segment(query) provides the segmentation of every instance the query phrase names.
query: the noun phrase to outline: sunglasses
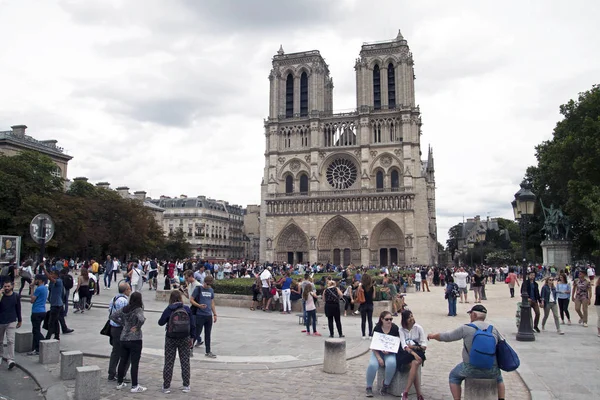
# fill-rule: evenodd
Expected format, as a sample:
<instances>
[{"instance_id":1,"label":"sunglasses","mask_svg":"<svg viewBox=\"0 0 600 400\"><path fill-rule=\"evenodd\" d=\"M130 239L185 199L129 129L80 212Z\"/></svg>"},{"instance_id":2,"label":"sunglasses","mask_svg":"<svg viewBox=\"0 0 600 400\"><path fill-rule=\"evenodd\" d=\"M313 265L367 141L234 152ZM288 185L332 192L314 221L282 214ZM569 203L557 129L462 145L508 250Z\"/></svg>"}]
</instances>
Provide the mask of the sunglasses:
<instances>
[{"instance_id":1,"label":"sunglasses","mask_svg":"<svg viewBox=\"0 0 600 400\"><path fill-rule=\"evenodd\" d=\"M393 318L384 318L384 321L393 321Z\"/></svg>"}]
</instances>

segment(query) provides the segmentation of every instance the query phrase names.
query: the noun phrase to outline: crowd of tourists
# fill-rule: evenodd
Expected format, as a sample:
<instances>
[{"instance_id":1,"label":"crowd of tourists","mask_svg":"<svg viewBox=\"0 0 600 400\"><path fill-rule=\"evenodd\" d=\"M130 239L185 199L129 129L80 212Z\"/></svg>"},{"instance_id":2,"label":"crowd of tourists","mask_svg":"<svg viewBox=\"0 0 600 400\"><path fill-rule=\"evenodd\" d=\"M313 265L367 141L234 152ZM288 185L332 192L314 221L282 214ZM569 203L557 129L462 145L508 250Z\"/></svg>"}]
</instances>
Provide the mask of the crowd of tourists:
<instances>
[{"instance_id":1,"label":"crowd of tourists","mask_svg":"<svg viewBox=\"0 0 600 400\"><path fill-rule=\"evenodd\" d=\"M396 370L404 370L409 375L402 395L405 399L413 386L419 399L423 398L418 369L425 362L428 340L450 341L464 340L463 359L450 373L449 384L454 399L460 399L462 381L467 378L493 378L497 380L499 398L505 397L501 371L495 361L485 368L473 364L473 349L481 332L486 331L497 343L501 336L497 329L486 323L487 310L481 303L487 300L484 287L502 282L508 287L507 296L515 297L515 286L527 292L533 313L533 325L536 332L544 331L551 313L557 332L563 334L562 324L571 324L569 308L572 301L581 326L588 327L588 308L593 301L600 315L600 277L596 280L594 266L566 268L562 270L535 266L528 266L525 282L521 278L524 271L519 267L470 267L446 268L422 266L367 268L325 264L299 265L234 262L213 263L190 260L160 261L152 258L124 262L108 256L102 262L56 259L37 264L29 260L19 267L2 271L2 297L0 301L0 338L6 337L8 346L0 349L9 369L14 369L14 336L22 321L20 296L27 286L30 294L33 349L28 355L39 355L39 341L74 332L65 325L71 299L74 313L85 313L92 305L92 297L116 284L118 292L109 303L106 333L112 345L107 379L115 381L119 390L131 385L131 392L142 392L147 389L138 382L138 373L143 344L143 328L146 321L143 304L142 288L147 284L149 290L157 289L160 280L164 290L170 290L169 303L156 323L165 327L163 381L162 392L170 393L175 357L179 355L184 392L190 392L190 360L196 347L205 346L205 357L216 358L211 348L211 331L217 317L212 286L215 279L249 278L248 284L253 286L253 311L271 312L273 305L283 314L289 314L295 301L301 301L305 335L321 337L317 329L316 311L322 301L330 337L345 337L342 317L361 316L360 333L363 340L372 340L375 333L398 337L400 345L396 353L373 350L366 370L366 396L372 396L375 374L380 367L386 368L380 392L385 395ZM475 303L469 312L471 323L449 332L426 334L405 302L405 293L410 290L429 292L433 286L443 287L448 304L448 316L457 317L456 303ZM392 301L392 310L381 313L373 326L374 302L377 298ZM14 281L22 283L16 293ZM399 317L400 325L393 323L395 317ZM326 273L318 279L314 273ZM597 324L600 338L600 316Z\"/></svg>"}]
</instances>

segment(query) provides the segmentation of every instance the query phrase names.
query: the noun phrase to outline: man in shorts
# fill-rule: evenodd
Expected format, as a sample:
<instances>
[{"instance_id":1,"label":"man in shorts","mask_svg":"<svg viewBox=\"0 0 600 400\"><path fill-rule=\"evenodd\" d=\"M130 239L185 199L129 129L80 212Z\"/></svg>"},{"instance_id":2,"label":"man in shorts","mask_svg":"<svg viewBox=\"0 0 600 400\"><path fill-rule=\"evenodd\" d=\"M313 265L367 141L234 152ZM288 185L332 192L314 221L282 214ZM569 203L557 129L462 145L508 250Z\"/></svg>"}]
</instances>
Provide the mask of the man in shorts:
<instances>
[{"instance_id":1,"label":"man in shorts","mask_svg":"<svg viewBox=\"0 0 600 400\"><path fill-rule=\"evenodd\" d=\"M497 379L498 400L504 400L505 394L505 387L500 370L494 357L492 368L486 369L478 368L470 364L470 354L473 344L473 339L477 330L469 325L463 325L452 331L441 333L432 333L427 336L428 340L437 340L443 342L451 342L463 339L462 361L451 370L449 377L449 384L453 399L461 399L461 384L463 380L468 378L475 379ZM475 325L479 329L487 329L489 324L485 322L487 314L487 310L483 305L477 304L468 312L471 324ZM492 333L495 338L497 343L500 338L500 334L497 329L493 326Z\"/></svg>"},{"instance_id":2,"label":"man in shorts","mask_svg":"<svg viewBox=\"0 0 600 400\"><path fill-rule=\"evenodd\" d=\"M464 303L468 303L468 294L467 281L468 273L464 271L464 267L460 267L458 271L453 274L455 282L458 287L460 295L460 303L463 303L463 295L464 297Z\"/></svg>"},{"instance_id":3,"label":"man in shorts","mask_svg":"<svg viewBox=\"0 0 600 400\"><path fill-rule=\"evenodd\" d=\"M268 312L270 306L272 298L271 291L272 275L271 273L272 267L268 266L260 275L262 289L263 305L263 311Z\"/></svg>"}]
</instances>

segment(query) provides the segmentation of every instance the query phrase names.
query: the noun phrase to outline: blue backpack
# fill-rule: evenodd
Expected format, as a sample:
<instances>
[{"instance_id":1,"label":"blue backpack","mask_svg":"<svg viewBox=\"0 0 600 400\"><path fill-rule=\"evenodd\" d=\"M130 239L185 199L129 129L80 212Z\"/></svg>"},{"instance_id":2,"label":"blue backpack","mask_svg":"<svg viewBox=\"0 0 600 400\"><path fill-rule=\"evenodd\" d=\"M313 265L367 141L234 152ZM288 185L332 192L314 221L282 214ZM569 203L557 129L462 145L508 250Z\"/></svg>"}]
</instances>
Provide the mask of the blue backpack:
<instances>
[{"instance_id":1,"label":"blue backpack","mask_svg":"<svg viewBox=\"0 0 600 400\"><path fill-rule=\"evenodd\" d=\"M476 329L476 331L473 338L471 350L469 354L469 363L477 368L484 369L491 369L493 366L496 359L496 339L493 334L493 326L489 325L484 331L473 324L468 324L466 325Z\"/></svg>"}]
</instances>

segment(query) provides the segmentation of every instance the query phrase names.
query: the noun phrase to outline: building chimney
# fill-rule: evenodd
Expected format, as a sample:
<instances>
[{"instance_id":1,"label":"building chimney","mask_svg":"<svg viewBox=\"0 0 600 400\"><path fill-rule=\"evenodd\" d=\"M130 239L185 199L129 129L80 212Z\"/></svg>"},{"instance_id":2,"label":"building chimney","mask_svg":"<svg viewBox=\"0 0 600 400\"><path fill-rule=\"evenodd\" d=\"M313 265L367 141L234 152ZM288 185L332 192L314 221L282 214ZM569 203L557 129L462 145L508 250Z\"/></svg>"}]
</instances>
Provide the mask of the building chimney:
<instances>
[{"instance_id":1,"label":"building chimney","mask_svg":"<svg viewBox=\"0 0 600 400\"><path fill-rule=\"evenodd\" d=\"M14 135L21 136L25 136L25 131L27 128L27 126L25 125L13 125L15 126L11 126L12 131Z\"/></svg>"},{"instance_id":2,"label":"building chimney","mask_svg":"<svg viewBox=\"0 0 600 400\"><path fill-rule=\"evenodd\" d=\"M125 198L129 198L129 188L125 186L120 186L122 187L117 187L116 190L121 197Z\"/></svg>"},{"instance_id":3,"label":"building chimney","mask_svg":"<svg viewBox=\"0 0 600 400\"><path fill-rule=\"evenodd\" d=\"M110 184L107 182L99 182L95 185L99 188L101 188L109 190L110 188Z\"/></svg>"},{"instance_id":4,"label":"building chimney","mask_svg":"<svg viewBox=\"0 0 600 400\"><path fill-rule=\"evenodd\" d=\"M135 192L134 193L134 197L136 200L145 201L147 192L143 191L137 191Z\"/></svg>"}]
</instances>

